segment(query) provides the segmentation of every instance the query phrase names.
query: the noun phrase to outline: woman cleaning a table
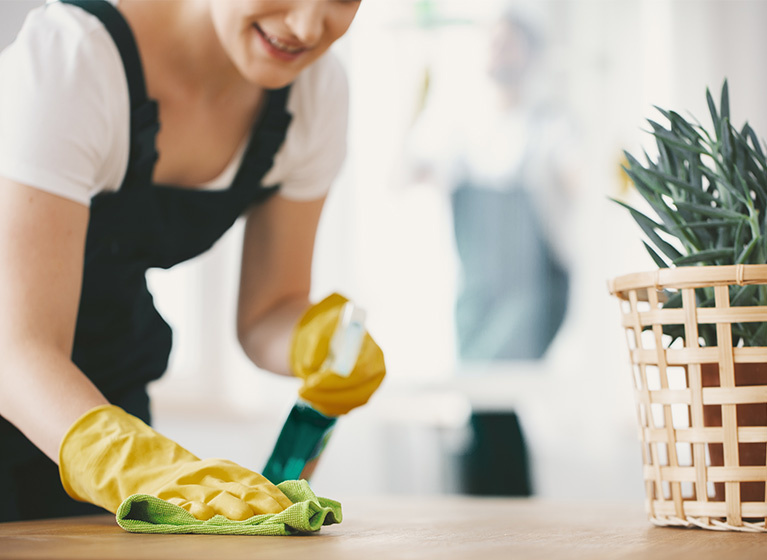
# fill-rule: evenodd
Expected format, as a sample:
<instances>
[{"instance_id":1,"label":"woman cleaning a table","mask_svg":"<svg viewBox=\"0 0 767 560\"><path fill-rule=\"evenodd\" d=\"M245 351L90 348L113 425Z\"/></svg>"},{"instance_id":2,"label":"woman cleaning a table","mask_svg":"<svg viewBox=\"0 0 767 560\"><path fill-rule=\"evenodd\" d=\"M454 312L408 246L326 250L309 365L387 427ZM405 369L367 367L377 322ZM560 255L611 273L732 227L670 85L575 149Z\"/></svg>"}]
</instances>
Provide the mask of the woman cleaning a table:
<instances>
[{"instance_id":1,"label":"woman cleaning a table","mask_svg":"<svg viewBox=\"0 0 767 560\"><path fill-rule=\"evenodd\" d=\"M334 295L316 304L309 303L311 261L316 229L325 196L344 157L347 99L345 73L327 49L347 30L359 7L359 0L182 0L171 2L83 0L51 2L31 12L14 42L0 57L0 382L0 521L101 512L84 501L114 511L126 497L138 493L153 495L183 507L202 520L219 513L233 520L285 510L292 502L264 477L230 461L200 459L150 428L146 384L164 373L171 345L171 330L155 309L144 275L149 267L167 268L206 251L240 216L246 216L237 321L239 339L247 355L263 370L304 377L300 394L320 411L337 416L365 403L386 374L381 350L367 335L353 373L344 379L321 367L344 298Z\"/></svg>"}]
</instances>

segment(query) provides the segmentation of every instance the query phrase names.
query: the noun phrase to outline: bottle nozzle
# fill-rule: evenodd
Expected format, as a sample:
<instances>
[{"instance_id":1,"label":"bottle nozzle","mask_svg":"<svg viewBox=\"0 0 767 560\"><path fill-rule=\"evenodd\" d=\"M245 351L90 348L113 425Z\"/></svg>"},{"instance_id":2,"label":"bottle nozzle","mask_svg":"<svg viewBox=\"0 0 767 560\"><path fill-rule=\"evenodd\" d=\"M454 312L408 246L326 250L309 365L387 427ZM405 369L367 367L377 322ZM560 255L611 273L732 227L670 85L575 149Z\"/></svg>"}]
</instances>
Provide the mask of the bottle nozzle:
<instances>
[{"instance_id":1,"label":"bottle nozzle","mask_svg":"<svg viewBox=\"0 0 767 560\"><path fill-rule=\"evenodd\" d=\"M366 331L364 324L366 316L365 310L349 301L343 307L335 330L330 342L329 354L324 366L339 375L346 377L350 375L358 358Z\"/></svg>"}]
</instances>

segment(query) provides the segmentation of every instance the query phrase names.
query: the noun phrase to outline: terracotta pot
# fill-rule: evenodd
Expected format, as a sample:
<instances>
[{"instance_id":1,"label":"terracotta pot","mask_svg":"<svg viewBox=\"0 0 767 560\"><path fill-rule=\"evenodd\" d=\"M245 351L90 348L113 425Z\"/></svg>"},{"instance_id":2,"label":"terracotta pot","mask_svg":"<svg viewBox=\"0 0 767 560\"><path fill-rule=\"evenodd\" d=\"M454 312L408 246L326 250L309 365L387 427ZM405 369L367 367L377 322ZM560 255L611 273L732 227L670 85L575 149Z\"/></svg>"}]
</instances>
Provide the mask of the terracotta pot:
<instances>
[{"instance_id":1,"label":"terracotta pot","mask_svg":"<svg viewBox=\"0 0 767 560\"><path fill-rule=\"evenodd\" d=\"M754 386L767 385L767 363L735 363L735 386ZM767 427L767 403L737 404L736 414L738 426L760 426ZM767 466L767 443L738 443L739 466ZM765 502L765 482L740 482L741 502ZM720 387L719 367L717 363L701 365L702 383L703 387ZM718 405L708 405L703 407L704 426L715 427L722 427L722 407ZM709 453L712 466L724 466L723 444L709 444ZM724 483L716 483L714 501L724 501Z\"/></svg>"}]
</instances>

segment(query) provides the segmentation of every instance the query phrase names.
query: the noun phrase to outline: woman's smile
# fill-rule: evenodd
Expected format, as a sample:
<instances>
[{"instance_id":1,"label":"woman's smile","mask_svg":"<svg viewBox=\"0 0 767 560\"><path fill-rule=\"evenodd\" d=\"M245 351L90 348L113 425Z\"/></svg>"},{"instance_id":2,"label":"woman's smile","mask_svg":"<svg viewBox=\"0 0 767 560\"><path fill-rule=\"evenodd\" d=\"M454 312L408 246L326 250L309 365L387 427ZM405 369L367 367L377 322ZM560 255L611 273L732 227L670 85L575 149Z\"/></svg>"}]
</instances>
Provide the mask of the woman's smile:
<instances>
[{"instance_id":1,"label":"woman's smile","mask_svg":"<svg viewBox=\"0 0 767 560\"><path fill-rule=\"evenodd\" d=\"M200 0L210 11L201 13L206 16L206 21L211 22L219 42L230 61L245 80L266 89L277 89L293 82L301 71L319 59L346 31L354 18L360 4L359 0L228 0Z\"/></svg>"},{"instance_id":2,"label":"woman's smile","mask_svg":"<svg viewBox=\"0 0 767 560\"><path fill-rule=\"evenodd\" d=\"M274 57L284 61L291 61L296 59L302 54L311 48L299 42L282 39L267 33L256 23L253 23L253 28L258 36L267 53Z\"/></svg>"}]
</instances>

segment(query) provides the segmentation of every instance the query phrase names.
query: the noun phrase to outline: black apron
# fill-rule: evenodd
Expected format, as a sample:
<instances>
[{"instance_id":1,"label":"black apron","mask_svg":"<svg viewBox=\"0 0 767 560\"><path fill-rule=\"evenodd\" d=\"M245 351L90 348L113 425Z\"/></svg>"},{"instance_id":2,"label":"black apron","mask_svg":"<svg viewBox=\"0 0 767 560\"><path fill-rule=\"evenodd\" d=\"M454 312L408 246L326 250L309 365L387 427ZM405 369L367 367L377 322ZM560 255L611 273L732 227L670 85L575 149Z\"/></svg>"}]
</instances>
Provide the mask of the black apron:
<instances>
[{"instance_id":1,"label":"black apron","mask_svg":"<svg viewBox=\"0 0 767 560\"><path fill-rule=\"evenodd\" d=\"M130 101L130 152L127 172L119 191L99 193L92 201L86 244L81 300L78 313L72 359L112 403L149 422L149 406L145 386L166 371L172 340L170 327L156 310L144 276L149 268L168 268L207 251L251 205L264 202L279 189L260 185L283 141L292 116L285 110L289 87L270 91L262 114L254 127L243 160L232 185L226 190L199 190L151 183L156 156L155 137L159 128L157 104L147 96L140 58L131 30L119 11L107 0L61 0L79 6L99 18L116 43L126 71ZM0 420L0 521L85 514L104 510L70 500L60 485L57 467L4 418Z\"/></svg>"}]
</instances>

